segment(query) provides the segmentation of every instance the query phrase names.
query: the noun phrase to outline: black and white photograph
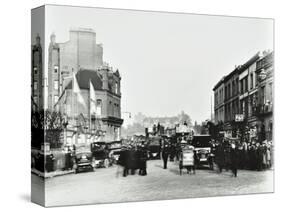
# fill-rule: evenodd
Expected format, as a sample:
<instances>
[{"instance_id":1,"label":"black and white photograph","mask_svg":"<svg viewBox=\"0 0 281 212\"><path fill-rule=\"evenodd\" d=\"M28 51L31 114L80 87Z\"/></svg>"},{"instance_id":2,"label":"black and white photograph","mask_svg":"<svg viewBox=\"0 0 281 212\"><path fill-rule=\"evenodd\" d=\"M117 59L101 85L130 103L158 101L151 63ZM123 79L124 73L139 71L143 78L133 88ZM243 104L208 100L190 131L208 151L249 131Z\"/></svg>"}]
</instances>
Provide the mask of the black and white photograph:
<instances>
[{"instance_id":1,"label":"black and white photograph","mask_svg":"<svg viewBox=\"0 0 281 212\"><path fill-rule=\"evenodd\" d=\"M31 201L47 207L73 205L130 202L195 198L266 193L274 193L275 144L274 101L274 19L181 13L50 5L46 5L31 10L31 187Z\"/></svg>"}]
</instances>

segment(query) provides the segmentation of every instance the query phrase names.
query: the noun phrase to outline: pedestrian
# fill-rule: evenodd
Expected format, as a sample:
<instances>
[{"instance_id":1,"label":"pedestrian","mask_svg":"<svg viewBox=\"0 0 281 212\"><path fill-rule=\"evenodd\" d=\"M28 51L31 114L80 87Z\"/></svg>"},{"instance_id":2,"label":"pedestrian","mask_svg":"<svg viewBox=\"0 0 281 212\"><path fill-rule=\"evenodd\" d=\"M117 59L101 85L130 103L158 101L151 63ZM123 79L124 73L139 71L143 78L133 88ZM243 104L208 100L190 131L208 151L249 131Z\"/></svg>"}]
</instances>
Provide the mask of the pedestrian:
<instances>
[{"instance_id":1,"label":"pedestrian","mask_svg":"<svg viewBox=\"0 0 281 212\"><path fill-rule=\"evenodd\" d=\"M230 167L234 177L237 177L238 161L238 148L234 145L236 144L231 144L230 153L230 159L231 163Z\"/></svg>"},{"instance_id":2,"label":"pedestrian","mask_svg":"<svg viewBox=\"0 0 281 212\"><path fill-rule=\"evenodd\" d=\"M123 167L123 177L126 177L128 174L128 151L126 146L123 146L121 151L120 154L118 161L118 164Z\"/></svg>"},{"instance_id":3,"label":"pedestrian","mask_svg":"<svg viewBox=\"0 0 281 212\"><path fill-rule=\"evenodd\" d=\"M167 169L167 165L168 159L170 152L170 150L169 145L167 140L165 138L162 151L162 156L164 167L164 169Z\"/></svg>"},{"instance_id":4,"label":"pedestrian","mask_svg":"<svg viewBox=\"0 0 281 212\"><path fill-rule=\"evenodd\" d=\"M264 164L262 166L263 170L267 168L268 161L267 158L268 154L267 156L267 141L265 140L262 145L263 154L263 158L262 162L263 160L262 164Z\"/></svg>"},{"instance_id":5,"label":"pedestrian","mask_svg":"<svg viewBox=\"0 0 281 212\"><path fill-rule=\"evenodd\" d=\"M257 142L256 145L256 149L257 165L257 169L258 171L262 171L263 167L262 168L263 164L263 149L262 145L259 145L261 144Z\"/></svg>"},{"instance_id":6,"label":"pedestrian","mask_svg":"<svg viewBox=\"0 0 281 212\"><path fill-rule=\"evenodd\" d=\"M65 170L67 170L72 169L73 165L72 162L71 151L69 147L68 146L65 154Z\"/></svg>"},{"instance_id":7,"label":"pedestrian","mask_svg":"<svg viewBox=\"0 0 281 212\"><path fill-rule=\"evenodd\" d=\"M224 157L225 159L224 153L224 149L222 145L223 144L218 144L215 150L215 163L217 164L218 168L218 172L221 173L224 165Z\"/></svg>"},{"instance_id":8,"label":"pedestrian","mask_svg":"<svg viewBox=\"0 0 281 212\"><path fill-rule=\"evenodd\" d=\"M231 143L230 145L229 141L226 141L224 144L224 166L226 170L227 171L228 171L231 165L231 158L230 154L231 150Z\"/></svg>"},{"instance_id":9,"label":"pedestrian","mask_svg":"<svg viewBox=\"0 0 281 212\"><path fill-rule=\"evenodd\" d=\"M144 145L145 144L142 144L139 149L138 153L139 161L139 175L143 176L147 175L147 164L146 166L147 160L147 151Z\"/></svg>"}]
</instances>

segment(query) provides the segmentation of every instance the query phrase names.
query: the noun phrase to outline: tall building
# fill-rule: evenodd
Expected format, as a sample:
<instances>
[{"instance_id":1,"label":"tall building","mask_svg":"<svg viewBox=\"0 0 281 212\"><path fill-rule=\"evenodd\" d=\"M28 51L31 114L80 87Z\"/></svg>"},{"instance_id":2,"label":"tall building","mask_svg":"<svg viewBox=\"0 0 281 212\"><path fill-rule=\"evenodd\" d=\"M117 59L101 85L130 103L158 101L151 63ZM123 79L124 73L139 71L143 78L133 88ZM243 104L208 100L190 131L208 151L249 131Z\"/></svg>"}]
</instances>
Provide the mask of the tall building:
<instances>
[{"instance_id":1,"label":"tall building","mask_svg":"<svg viewBox=\"0 0 281 212\"><path fill-rule=\"evenodd\" d=\"M55 34L52 34L50 38L49 50L48 73L48 108L52 110L62 92L71 79L73 73L77 73L81 69L95 70L103 65L103 49L102 44L96 44L96 33L91 29L77 28L79 29L71 29L69 33L69 41L62 43L57 43Z\"/></svg>"},{"instance_id":2,"label":"tall building","mask_svg":"<svg viewBox=\"0 0 281 212\"><path fill-rule=\"evenodd\" d=\"M257 102L254 106L256 115L259 118L260 122L258 126L258 130L259 136L261 140L267 139L268 140L272 140L273 130L273 91L274 93L273 87L274 79L273 81L274 71L274 52L264 52L263 56L257 61L256 72L258 88L257 95Z\"/></svg>"},{"instance_id":3,"label":"tall building","mask_svg":"<svg viewBox=\"0 0 281 212\"><path fill-rule=\"evenodd\" d=\"M231 73L224 77L215 85L213 89L215 101L214 100L215 124L220 127L223 122L223 127L222 127L226 137L239 137L238 131L242 135L250 139L257 138L261 141L267 139L272 141L273 119L273 52L266 51L262 53L259 52L242 65L236 67ZM222 115L222 111L224 111L224 115Z\"/></svg>"},{"instance_id":4,"label":"tall building","mask_svg":"<svg viewBox=\"0 0 281 212\"><path fill-rule=\"evenodd\" d=\"M225 112L224 119L224 130L227 137L237 137L236 133L237 129L235 118L239 111L239 74L240 66L237 66L233 71L224 78L224 114Z\"/></svg>"},{"instance_id":5,"label":"tall building","mask_svg":"<svg viewBox=\"0 0 281 212\"><path fill-rule=\"evenodd\" d=\"M214 117L214 121L217 126L219 123L223 123L225 119L224 120L225 115L224 110L224 100L225 96L224 91L224 77L214 86L213 90L214 94Z\"/></svg>"},{"instance_id":6,"label":"tall building","mask_svg":"<svg viewBox=\"0 0 281 212\"><path fill-rule=\"evenodd\" d=\"M121 118L121 77L118 70L114 70L103 62L103 49L102 45L96 43L96 33L90 29L71 29L69 33L69 41L62 43L57 43L55 33L50 36L48 68L48 109L52 111L60 111L64 116L66 127L63 138L65 143L71 144L84 143L96 141L116 141L120 140L121 132L121 126L123 122ZM90 81L94 87L96 98L96 110L94 114L90 114ZM78 93L73 91L73 83L77 81L80 93L84 103L82 105Z\"/></svg>"},{"instance_id":7,"label":"tall building","mask_svg":"<svg viewBox=\"0 0 281 212\"><path fill-rule=\"evenodd\" d=\"M258 84L256 76L256 64L260 57L260 52L256 54L241 66L239 73L239 97L240 103L239 110L239 114L243 115L243 119L244 125L248 127L251 131L250 138L251 140L251 137L255 137L256 135L258 120L256 116L255 111L253 110L257 100L257 90Z\"/></svg>"},{"instance_id":8,"label":"tall building","mask_svg":"<svg viewBox=\"0 0 281 212\"><path fill-rule=\"evenodd\" d=\"M34 45L32 45L32 53L31 60L32 58L31 74L32 72L31 81L31 90L32 106L32 110L42 110L44 107L44 74L43 70L42 53L42 49L41 44L40 37L37 33L36 40L36 41Z\"/></svg>"}]
</instances>

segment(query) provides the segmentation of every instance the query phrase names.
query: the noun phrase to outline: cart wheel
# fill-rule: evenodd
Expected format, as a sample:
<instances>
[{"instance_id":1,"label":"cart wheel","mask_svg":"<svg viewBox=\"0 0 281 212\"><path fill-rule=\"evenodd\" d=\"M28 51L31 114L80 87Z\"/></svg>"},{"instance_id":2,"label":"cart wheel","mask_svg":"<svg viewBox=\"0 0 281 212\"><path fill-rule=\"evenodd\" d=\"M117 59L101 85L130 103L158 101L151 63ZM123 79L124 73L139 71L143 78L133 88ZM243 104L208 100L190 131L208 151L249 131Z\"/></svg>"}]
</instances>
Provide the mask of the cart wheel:
<instances>
[{"instance_id":1,"label":"cart wheel","mask_svg":"<svg viewBox=\"0 0 281 212\"><path fill-rule=\"evenodd\" d=\"M109 161L110 160L106 159L104 161L104 167L107 168L109 167Z\"/></svg>"}]
</instances>

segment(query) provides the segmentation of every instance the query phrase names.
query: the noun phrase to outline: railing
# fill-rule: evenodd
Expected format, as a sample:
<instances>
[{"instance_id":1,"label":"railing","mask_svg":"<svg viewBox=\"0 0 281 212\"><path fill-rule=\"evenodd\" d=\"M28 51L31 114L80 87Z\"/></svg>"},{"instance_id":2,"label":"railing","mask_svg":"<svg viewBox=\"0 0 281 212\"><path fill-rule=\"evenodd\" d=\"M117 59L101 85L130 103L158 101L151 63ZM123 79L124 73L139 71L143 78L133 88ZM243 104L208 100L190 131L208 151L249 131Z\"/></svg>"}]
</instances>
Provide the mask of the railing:
<instances>
[{"instance_id":1,"label":"railing","mask_svg":"<svg viewBox=\"0 0 281 212\"><path fill-rule=\"evenodd\" d=\"M271 103L269 104L260 104L256 106L253 106L253 114L256 115L264 115L270 113L274 112L273 111L273 104Z\"/></svg>"}]
</instances>

